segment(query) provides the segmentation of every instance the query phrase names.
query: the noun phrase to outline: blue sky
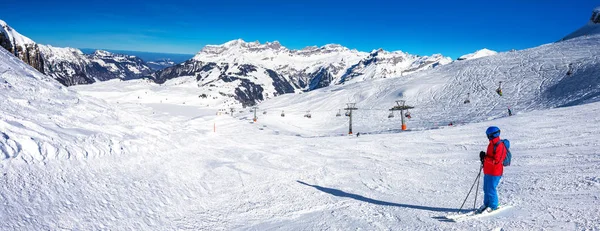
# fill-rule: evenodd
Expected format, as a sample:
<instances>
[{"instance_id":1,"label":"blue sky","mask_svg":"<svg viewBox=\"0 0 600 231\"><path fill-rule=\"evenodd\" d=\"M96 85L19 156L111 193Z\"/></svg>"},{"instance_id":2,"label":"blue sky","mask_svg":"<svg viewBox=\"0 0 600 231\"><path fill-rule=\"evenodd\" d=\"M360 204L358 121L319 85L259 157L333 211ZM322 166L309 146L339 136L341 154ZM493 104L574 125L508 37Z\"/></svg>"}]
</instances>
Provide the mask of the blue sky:
<instances>
[{"instance_id":1,"label":"blue sky","mask_svg":"<svg viewBox=\"0 0 600 231\"><path fill-rule=\"evenodd\" d=\"M507 0L499 1L467 0L390 1L372 0L354 1L302 0L276 1L272 0L238 1L229 0L197 1L184 0L180 1L151 0L143 1L92 0L72 2L68 1L3 0L0 4L0 18L20 32L37 42L61 47L94 48L194 54L207 44L220 44L230 40L241 38L247 41L279 41L288 48L298 49L308 46L335 43L363 51L370 51L374 49L398 50L421 55L439 53L456 58L461 55L486 47L498 51L527 48L555 41L582 26L589 20L592 11L600 2L589 0L551 1L545 0Z\"/></svg>"}]
</instances>

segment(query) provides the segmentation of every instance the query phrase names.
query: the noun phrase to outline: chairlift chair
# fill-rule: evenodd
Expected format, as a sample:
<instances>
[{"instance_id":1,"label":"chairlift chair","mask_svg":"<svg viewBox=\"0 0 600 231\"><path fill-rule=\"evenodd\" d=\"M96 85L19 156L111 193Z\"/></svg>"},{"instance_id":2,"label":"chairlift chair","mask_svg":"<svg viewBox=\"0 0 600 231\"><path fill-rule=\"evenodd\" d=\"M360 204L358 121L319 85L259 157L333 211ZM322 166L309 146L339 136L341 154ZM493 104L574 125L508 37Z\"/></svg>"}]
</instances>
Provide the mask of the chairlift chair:
<instances>
[{"instance_id":1,"label":"chairlift chair","mask_svg":"<svg viewBox=\"0 0 600 231\"><path fill-rule=\"evenodd\" d=\"M502 81L499 81L499 86L496 90L496 93L501 96L503 95L502 92L502 87L501 89Z\"/></svg>"},{"instance_id":2,"label":"chairlift chair","mask_svg":"<svg viewBox=\"0 0 600 231\"><path fill-rule=\"evenodd\" d=\"M311 118L310 110L309 112L308 110L304 117L309 118Z\"/></svg>"},{"instance_id":3,"label":"chairlift chair","mask_svg":"<svg viewBox=\"0 0 600 231\"><path fill-rule=\"evenodd\" d=\"M394 116L393 112L390 112L389 116L388 114L388 118L393 118Z\"/></svg>"},{"instance_id":4,"label":"chairlift chair","mask_svg":"<svg viewBox=\"0 0 600 231\"><path fill-rule=\"evenodd\" d=\"M339 110L336 115L336 117L340 117L341 115L341 110Z\"/></svg>"},{"instance_id":5,"label":"chairlift chair","mask_svg":"<svg viewBox=\"0 0 600 231\"><path fill-rule=\"evenodd\" d=\"M285 114L283 110L281 113L281 117L285 117Z\"/></svg>"},{"instance_id":6,"label":"chairlift chair","mask_svg":"<svg viewBox=\"0 0 600 231\"><path fill-rule=\"evenodd\" d=\"M466 104L470 103L470 93L468 93L467 96L467 98L464 102L464 104Z\"/></svg>"}]
</instances>

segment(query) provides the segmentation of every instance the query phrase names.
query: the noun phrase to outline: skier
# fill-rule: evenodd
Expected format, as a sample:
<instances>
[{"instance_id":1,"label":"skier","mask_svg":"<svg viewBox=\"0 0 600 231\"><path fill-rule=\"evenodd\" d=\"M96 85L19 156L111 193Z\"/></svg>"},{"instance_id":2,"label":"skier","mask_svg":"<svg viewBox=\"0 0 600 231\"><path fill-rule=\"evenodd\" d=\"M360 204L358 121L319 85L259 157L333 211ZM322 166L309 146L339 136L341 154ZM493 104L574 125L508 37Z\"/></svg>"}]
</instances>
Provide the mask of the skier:
<instances>
[{"instance_id":1,"label":"skier","mask_svg":"<svg viewBox=\"0 0 600 231\"><path fill-rule=\"evenodd\" d=\"M500 138L500 129L495 126L491 126L486 130L486 134L489 140L489 143L487 148L487 152L480 151L480 159L483 166L484 176L484 181L483 185L484 191L484 204L478 209L477 213L486 212L490 212L497 209L499 205L498 200L497 188L503 173L503 163L507 150Z\"/></svg>"},{"instance_id":2,"label":"skier","mask_svg":"<svg viewBox=\"0 0 600 231\"><path fill-rule=\"evenodd\" d=\"M512 116L512 112L509 106L508 109L508 115L511 116Z\"/></svg>"}]
</instances>

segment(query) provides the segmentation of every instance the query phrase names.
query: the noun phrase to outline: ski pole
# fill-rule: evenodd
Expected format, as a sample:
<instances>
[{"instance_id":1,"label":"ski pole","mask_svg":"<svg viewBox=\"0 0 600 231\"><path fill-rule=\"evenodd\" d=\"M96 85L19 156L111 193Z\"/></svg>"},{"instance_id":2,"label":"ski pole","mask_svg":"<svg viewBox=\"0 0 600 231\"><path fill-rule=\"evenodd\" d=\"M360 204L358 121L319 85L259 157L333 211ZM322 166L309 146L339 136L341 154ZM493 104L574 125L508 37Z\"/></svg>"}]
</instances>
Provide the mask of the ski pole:
<instances>
[{"instance_id":1,"label":"ski pole","mask_svg":"<svg viewBox=\"0 0 600 231\"><path fill-rule=\"evenodd\" d=\"M481 173L482 166L481 168L480 166L480 170L477 176L477 177L474 182L466 197L463 202L458 212L459 213L461 212L469 196L472 191L472 190L475 185L475 184L480 177Z\"/></svg>"},{"instance_id":2,"label":"ski pole","mask_svg":"<svg viewBox=\"0 0 600 231\"><path fill-rule=\"evenodd\" d=\"M473 209L475 210L476 208L476 204L478 195L478 191L480 183L480 181L481 177L478 177L477 184L476 192L475 197ZM480 168L480 171L479 176L480 176L482 168L483 168L483 163Z\"/></svg>"}]
</instances>

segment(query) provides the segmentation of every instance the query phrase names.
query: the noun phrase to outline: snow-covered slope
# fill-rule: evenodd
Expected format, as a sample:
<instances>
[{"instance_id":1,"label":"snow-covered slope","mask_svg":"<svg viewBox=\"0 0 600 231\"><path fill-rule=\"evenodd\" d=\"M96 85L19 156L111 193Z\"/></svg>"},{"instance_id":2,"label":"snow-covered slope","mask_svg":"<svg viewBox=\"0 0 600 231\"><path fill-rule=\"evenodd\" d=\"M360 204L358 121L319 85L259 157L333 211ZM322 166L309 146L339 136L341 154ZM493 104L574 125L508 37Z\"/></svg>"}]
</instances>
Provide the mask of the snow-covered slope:
<instances>
[{"instance_id":1,"label":"snow-covered slope","mask_svg":"<svg viewBox=\"0 0 600 231\"><path fill-rule=\"evenodd\" d=\"M541 229L592 230L600 228L597 220L600 184L597 147L600 128L599 103L517 114L512 117L444 129L385 134L366 134L359 137L337 136L306 138L288 135L315 128L313 120L324 117L335 118L330 112L308 119L292 111L286 113L285 127L273 123L280 113L259 114L258 123L251 123L249 118L199 114L197 107L184 105L178 100L182 92L172 90L169 99L160 103L145 102L148 98L119 98L127 92L139 92L139 88L130 89L117 80L72 87L87 94L92 93L131 111L156 117L157 121L167 121L180 125L169 134L172 150L152 154L142 153L137 158L80 165L74 163L64 166L51 163L43 168L7 168L5 191L22 193L7 193L7 206L0 207L0 213L4 218L0 228L13 229L18 226L33 229L116 229L128 228L142 230L184 229L195 230L268 230L273 229L296 230L375 230L401 228L411 230L450 229L467 230L534 230ZM514 164L506 168L499 189L500 203L514 205L513 209L494 217L458 223L442 222L437 217L457 212L479 169L478 153L488 144L484 132L491 124L502 128L502 137L511 139ZM317 95L333 100L339 99L336 95L354 88L345 88L330 94ZM438 114L451 114L461 109L445 108L443 101ZM305 98L303 93L299 100L308 99L313 103L324 103L315 95ZM40 215L24 222L21 218L28 214ZM37 198L38 191L24 190L29 187L38 188L43 194ZM162 88L166 86L148 83L151 88ZM477 203L482 204L482 192L480 188ZM473 195L465 206L472 209ZM296 104L295 98L290 95L289 104ZM381 117L374 115L370 121L376 121ZM40 175L36 178L24 177L32 174ZM44 198L53 198L49 204ZM362 85L350 84L345 87Z\"/></svg>"},{"instance_id":2,"label":"snow-covered slope","mask_svg":"<svg viewBox=\"0 0 600 231\"><path fill-rule=\"evenodd\" d=\"M561 41L570 39L583 36L588 36L598 34L600 34L600 7L598 7L593 10L592 15L589 21L586 25L574 32L568 35L561 40Z\"/></svg>"},{"instance_id":3,"label":"snow-covered slope","mask_svg":"<svg viewBox=\"0 0 600 231\"><path fill-rule=\"evenodd\" d=\"M39 71L58 80L62 84L68 86L80 84L85 84L112 79L130 79L143 77L149 75L152 71L144 61L134 56L114 54L104 51L98 51L89 55L84 54L79 49L69 48L60 48L38 44L26 37L20 34L4 22L0 20L0 46L2 47Z\"/></svg>"},{"instance_id":4,"label":"snow-covered slope","mask_svg":"<svg viewBox=\"0 0 600 231\"><path fill-rule=\"evenodd\" d=\"M0 154L0 160L22 160L26 162L44 162L54 159L80 159L108 155L116 155L128 151L135 150L139 147L130 147L134 143L140 143L141 136L147 138L152 137L145 128L134 128L143 123L144 119L120 111L116 111L110 106L100 100L83 97L61 85L53 79L42 74L19 60L4 49L0 49Z\"/></svg>"},{"instance_id":5,"label":"snow-covered slope","mask_svg":"<svg viewBox=\"0 0 600 231\"><path fill-rule=\"evenodd\" d=\"M473 53L467 54L460 57L456 60L466 60L479 58L494 55L496 55L498 52L484 48Z\"/></svg>"},{"instance_id":6,"label":"snow-covered slope","mask_svg":"<svg viewBox=\"0 0 600 231\"><path fill-rule=\"evenodd\" d=\"M600 100L600 48L600 35L578 38L554 44L548 44L526 50L502 53L492 56L452 63L435 69L412 74L399 79L382 79L322 89L300 95L284 95L261 103L259 107L269 113L258 117L266 117L261 122L279 130L308 135L320 135L341 134L348 131L348 120L346 116L336 117L338 111L346 107L346 103L355 103L359 110L354 113L354 132L381 132L400 129L400 114L395 112L395 118L388 118L390 108L395 105L395 100L406 100L407 105L416 107L411 109L412 119L408 120L409 128L416 129L428 129L452 124L482 121L507 116L508 106L515 113L565 106L576 105ZM502 80L503 97L494 92L498 87ZM303 126L296 126L289 122L298 120L305 121ZM302 118L309 109L311 111L312 119ZM573 67L572 75L567 75L570 63ZM281 110L286 112L286 117L280 117ZM463 103L469 97L470 103Z\"/></svg>"},{"instance_id":7,"label":"snow-covered slope","mask_svg":"<svg viewBox=\"0 0 600 231\"><path fill-rule=\"evenodd\" d=\"M269 97L299 91L309 91L349 81L353 82L376 78L400 77L404 73L410 73L449 63L451 60L440 55L421 57L399 52L387 52L380 50L370 54L349 49L339 45L331 44L320 47L307 47L301 50L291 50L284 47L278 42L268 42L264 44L257 42L247 42L239 39L220 45L207 45L192 59L186 62L155 73L154 78L156 82L163 83L170 79L192 76L196 78L198 86L211 86L221 88L223 93L230 98L248 106L260 102ZM198 91L207 91L204 88Z\"/></svg>"}]
</instances>

